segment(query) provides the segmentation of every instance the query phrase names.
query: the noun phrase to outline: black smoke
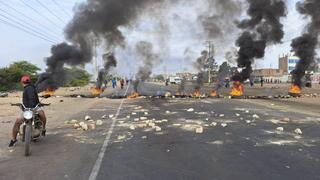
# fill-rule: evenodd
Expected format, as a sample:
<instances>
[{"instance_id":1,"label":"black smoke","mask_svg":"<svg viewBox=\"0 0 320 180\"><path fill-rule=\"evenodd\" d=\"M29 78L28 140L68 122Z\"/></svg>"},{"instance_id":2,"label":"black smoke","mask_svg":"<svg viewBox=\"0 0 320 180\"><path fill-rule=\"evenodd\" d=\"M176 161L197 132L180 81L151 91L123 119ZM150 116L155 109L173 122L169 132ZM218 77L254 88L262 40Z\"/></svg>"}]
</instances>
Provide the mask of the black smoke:
<instances>
[{"instance_id":1,"label":"black smoke","mask_svg":"<svg viewBox=\"0 0 320 180\"><path fill-rule=\"evenodd\" d=\"M139 68L137 73L135 76L135 80L133 83L134 89L137 93L138 91L138 87L140 83L145 81L151 76L153 67L161 61L159 54L155 53L152 43L144 41L141 41L137 43L135 49L137 57L142 61L143 65L140 67Z\"/></svg>"},{"instance_id":2,"label":"black smoke","mask_svg":"<svg viewBox=\"0 0 320 180\"><path fill-rule=\"evenodd\" d=\"M102 84L105 79L105 75L110 71L110 69L117 66L117 61L113 53L107 53L103 55L104 64L104 68L99 71L96 84L96 88L102 89L101 88Z\"/></svg>"},{"instance_id":3,"label":"black smoke","mask_svg":"<svg viewBox=\"0 0 320 180\"><path fill-rule=\"evenodd\" d=\"M295 53L300 59L295 68L291 73L293 78L293 83L301 88L302 84L302 79L305 75L305 71L309 69L316 59L316 49L319 42L320 24L320 0L305 0L305 1L297 3L297 9L299 12L307 17L310 17L311 22L308 25L306 31L301 36L294 39L291 44L292 49Z\"/></svg>"},{"instance_id":4,"label":"black smoke","mask_svg":"<svg viewBox=\"0 0 320 180\"><path fill-rule=\"evenodd\" d=\"M244 69L241 72L233 77L233 80L244 81L249 78L252 72L252 65L255 59L262 58L264 57L266 47L271 44L281 43L281 41L284 35L283 26L280 21L282 17L286 17L286 8L285 4L283 0L247 0L249 7L246 13L249 15L249 19L245 19L238 23L238 27L243 30L239 38L237 39L236 44L239 48L237 62L239 67Z\"/></svg>"},{"instance_id":5,"label":"black smoke","mask_svg":"<svg viewBox=\"0 0 320 180\"><path fill-rule=\"evenodd\" d=\"M205 81L205 66L207 62L209 56L209 52L205 50L201 52L201 56L197 59L196 64L195 64L198 71L197 78L195 85L195 89L200 90L203 85Z\"/></svg>"},{"instance_id":6,"label":"black smoke","mask_svg":"<svg viewBox=\"0 0 320 180\"><path fill-rule=\"evenodd\" d=\"M75 8L75 14L72 20L67 26L65 30L65 36L69 43L63 43L53 46L51 50L52 55L46 59L47 68L44 77L40 77L38 82L40 91L49 88L58 88L64 81L64 74L63 67L66 65L76 66L85 64L91 61L93 53L92 52L92 46L96 44L95 39L97 39L105 44L109 50L118 47L125 47L125 38L119 28L122 27L128 27L132 25L146 7L151 7L165 0L156 0L152 1L148 0L87 0L86 2L82 3Z\"/></svg>"}]
</instances>

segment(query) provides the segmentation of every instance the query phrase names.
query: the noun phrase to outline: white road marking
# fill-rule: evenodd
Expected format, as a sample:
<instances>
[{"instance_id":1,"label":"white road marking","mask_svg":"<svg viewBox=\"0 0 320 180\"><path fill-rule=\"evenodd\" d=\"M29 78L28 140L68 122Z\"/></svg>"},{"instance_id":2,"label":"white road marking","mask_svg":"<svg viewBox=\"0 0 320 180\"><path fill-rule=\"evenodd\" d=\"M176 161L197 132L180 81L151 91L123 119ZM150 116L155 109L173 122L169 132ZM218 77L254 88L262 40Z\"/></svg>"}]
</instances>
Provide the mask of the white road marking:
<instances>
[{"instance_id":1,"label":"white road marking","mask_svg":"<svg viewBox=\"0 0 320 180\"><path fill-rule=\"evenodd\" d=\"M92 169L89 179L90 180L96 180L98 174L101 167L101 164L104 157L105 152L109 144L111 136L113 132L114 127L121 110L123 104L125 100L125 97L121 102L117 110L115 117L112 122L111 126L108 131L107 135L102 146L100 150L100 152L93 168ZM129 84L126 89L124 97L125 95L126 97L129 88L130 86L130 84Z\"/></svg>"}]
</instances>

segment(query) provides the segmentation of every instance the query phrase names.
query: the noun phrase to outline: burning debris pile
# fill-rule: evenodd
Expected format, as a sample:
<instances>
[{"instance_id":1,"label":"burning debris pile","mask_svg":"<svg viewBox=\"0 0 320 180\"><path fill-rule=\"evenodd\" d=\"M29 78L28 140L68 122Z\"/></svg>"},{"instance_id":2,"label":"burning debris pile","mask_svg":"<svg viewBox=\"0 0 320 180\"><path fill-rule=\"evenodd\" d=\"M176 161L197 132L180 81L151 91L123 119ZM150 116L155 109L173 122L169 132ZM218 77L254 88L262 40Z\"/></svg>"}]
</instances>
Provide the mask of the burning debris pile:
<instances>
[{"instance_id":1,"label":"burning debris pile","mask_svg":"<svg viewBox=\"0 0 320 180\"><path fill-rule=\"evenodd\" d=\"M296 38L292 40L291 46L296 56L298 56L300 59L295 69L291 72L293 81L293 84L289 92L290 94L294 94L298 95L301 93L302 83L302 79L305 75L305 73L313 62L315 62L316 50L318 44L320 29L320 1L314 0L305 0L305 1L297 3L297 10L308 18L310 17L311 22L307 26L307 30L301 36Z\"/></svg>"},{"instance_id":2,"label":"burning debris pile","mask_svg":"<svg viewBox=\"0 0 320 180\"><path fill-rule=\"evenodd\" d=\"M244 30L238 39L237 38L236 44L239 48L237 62L239 68L243 68L241 72L233 77L233 81L237 81L242 82L250 78L252 71L252 65L255 59L264 57L266 47L271 44L280 43L284 35L283 26L280 21L281 18L286 16L286 8L285 4L283 0L247 0L249 4L249 9L246 11L250 18L242 21L238 23L238 27Z\"/></svg>"},{"instance_id":3,"label":"burning debris pile","mask_svg":"<svg viewBox=\"0 0 320 180\"><path fill-rule=\"evenodd\" d=\"M145 82L150 76L152 74L152 70L155 65L161 62L160 56L154 52L153 46L152 43L144 41L141 41L137 43L135 48L137 56L142 60L143 66L140 67L136 75L135 76L136 79L135 80L133 83L134 92L133 93L129 98L134 98L139 97L138 87L141 82Z\"/></svg>"},{"instance_id":4,"label":"burning debris pile","mask_svg":"<svg viewBox=\"0 0 320 180\"><path fill-rule=\"evenodd\" d=\"M117 61L114 55L114 54L109 52L103 55L104 64L104 68L99 71L97 79L96 86L91 89L91 93L95 96L98 96L103 92L102 85L105 79L105 75L109 72L110 69L117 66Z\"/></svg>"}]
</instances>

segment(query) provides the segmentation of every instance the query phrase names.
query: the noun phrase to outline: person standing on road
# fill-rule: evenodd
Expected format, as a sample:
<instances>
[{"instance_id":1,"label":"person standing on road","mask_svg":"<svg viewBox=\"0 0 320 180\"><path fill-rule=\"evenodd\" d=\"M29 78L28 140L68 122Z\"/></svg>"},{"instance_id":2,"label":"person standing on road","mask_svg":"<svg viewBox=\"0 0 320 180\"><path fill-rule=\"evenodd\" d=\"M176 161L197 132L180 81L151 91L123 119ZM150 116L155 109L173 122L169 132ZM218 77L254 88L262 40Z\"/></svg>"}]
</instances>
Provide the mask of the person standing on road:
<instances>
[{"instance_id":1,"label":"person standing on road","mask_svg":"<svg viewBox=\"0 0 320 180\"><path fill-rule=\"evenodd\" d=\"M124 87L124 83L125 83L124 79L121 79L120 81L121 89L125 88Z\"/></svg>"},{"instance_id":2,"label":"person standing on road","mask_svg":"<svg viewBox=\"0 0 320 180\"><path fill-rule=\"evenodd\" d=\"M113 89L117 87L117 82L115 78L113 79L112 80L112 85Z\"/></svg>"},{"instance_id":3,"label":"person standing on road","mask_svg":"<svg viewBox=\"0 0 320 180\"><path fill-rule=\"evenodd\" d=\"M29 76L24 76L21 78L21 82L24 88L22 102L23 100L23 105L27 108L34 108L40 103L37 91L35 86L31 84L31 81ZM17 118L12 130L12 138L9 144L9 147L11 147L15 145L17 141L17 135L20 129L21 124L23 124L23 117L21 116ZM41 133L43 137L44 135L45 137L46 129L46 117L44 112L42 108L38 106L39 107L35 110L39 113L40 120L41 120L43 124L43 129Z\"/></svg>"},{"instance_id":4,"label":"person standing on road","mask_svg":"<svg viewBox=\"0 0 320 180\"><path fill-rule=\"evenodd\" d=\"M260 79L261 87L263 87L264 81L263 77L261 75Z\"/></svg>"}]
</instances>

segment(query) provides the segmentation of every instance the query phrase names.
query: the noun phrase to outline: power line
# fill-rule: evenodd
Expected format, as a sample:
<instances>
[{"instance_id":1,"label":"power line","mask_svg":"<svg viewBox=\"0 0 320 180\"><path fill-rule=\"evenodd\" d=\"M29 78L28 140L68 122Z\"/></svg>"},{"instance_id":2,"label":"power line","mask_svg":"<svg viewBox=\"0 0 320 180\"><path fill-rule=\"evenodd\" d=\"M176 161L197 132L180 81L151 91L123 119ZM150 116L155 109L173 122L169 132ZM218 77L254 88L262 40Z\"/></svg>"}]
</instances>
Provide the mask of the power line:
<instances>
[{"instance_id":1,"label":"power line","mask_svg":"<svg viewBox=\"0 0 320 180\"><path fill-rule=\"evenodd\" d=\"M4 20L0 18L0 22L2 22L2 23L15 28L25 32L26 33L41 39L54 44L56 43L50 40L40 36L35 33L32 32L24 29L14 24Z\"/></svg>"},{"instance_id":2,"label":"power line","mask_svg":"<svg viewBox=\"0 0 320 180\"><path fill-rule=\"evenodd\" d=\"M34 28L32 24L29 23L24 21L20 18L15 16L0 8L0 12L1 11L6 14L9 16L7 16L0 13L0 16L4 17L5 16L6 19L17 22L19 21L21 21L19 22L19 23L22 22L23 22L30 27L27 28L30 29L43 36L49 39L52 39L48 37L48 34L46 34L40 31L36 30L36 28ZM54 41L59 41L55 39L58 37L52 37L56 40ZM14 20L17 19L18 21ZM27 27L26 25L25 27Z\"/></svg>"},{"instance_id":3,"label":"power line","mask_svg":"<svg viewBox=\"0 0 320 180\"><path fill-rule=\"evenodd\" d=\"M41 13L37 10L31 6L23 0L20 0L20 2L21 2L26 6L42 17L46 19L46 20L50 22L58 28L61 29L63 28L58 25L53 21L49 18Z\"/></svg>"},{"instance_id":4,"label":"power line","mask_svg":"<svg viewBox=\"0 0 320 180\"><path fill-rule=\"evenodd\" d=\"M6 3L3 2L5 1L0 1L1 4L9 8L15 12L19 14L26 19L37 24L39 24L41 25L37 26L39 29L43 29L41 30L47 32L48 30L48 28L44 28L44 24L43 26L41 22L40 24L37 20L30 17L26 14L22 12L21 12L15 8L10 5ZM50 35L52 35L56 37L60 37L61 35L58 34L53 31L49 31Z\"/></svg>"},{"instance_id":5,"label":"power line","mask_svg":"<svg viewBox=\"0 0 320 180\"><path fill-rule=\"evenodd\" d=\"M52 1L57 7L61 9L61 11L63 11L68 17L72 17L72 15L63 8L56 0L52 0Z\"/></svg>"},{"instance_id":6,"label":"power line","mask_svg":"<svg viewBox=\"0 0 320 180\"><path fill-rule=\"evenodd\" d=\"M45 35L43 35L43 34L36 31L27 26L26 26L23 24L15 20L10 17L7 16L0 13L0 17L2 17L8 20L8 21L12 21L16 24L17 24L21 26L25 29L27 29L27 30L32 32L38 34L38 36L44 37L44 38L53 42L55 42L54 40L50 38Z\"/></svg>"},{"instance_id":7,"label":"power line","mask_svg":"<svg viewBox=\"0 0 320 180\"><path fill-rule=\"evenodd\" d=\"M64 24L65 24L67 23L54 13L46 6L38 0L36 0L38 3L39 4L48 11L51 15L55 17Z\"/></svg>"}]
</instances>

